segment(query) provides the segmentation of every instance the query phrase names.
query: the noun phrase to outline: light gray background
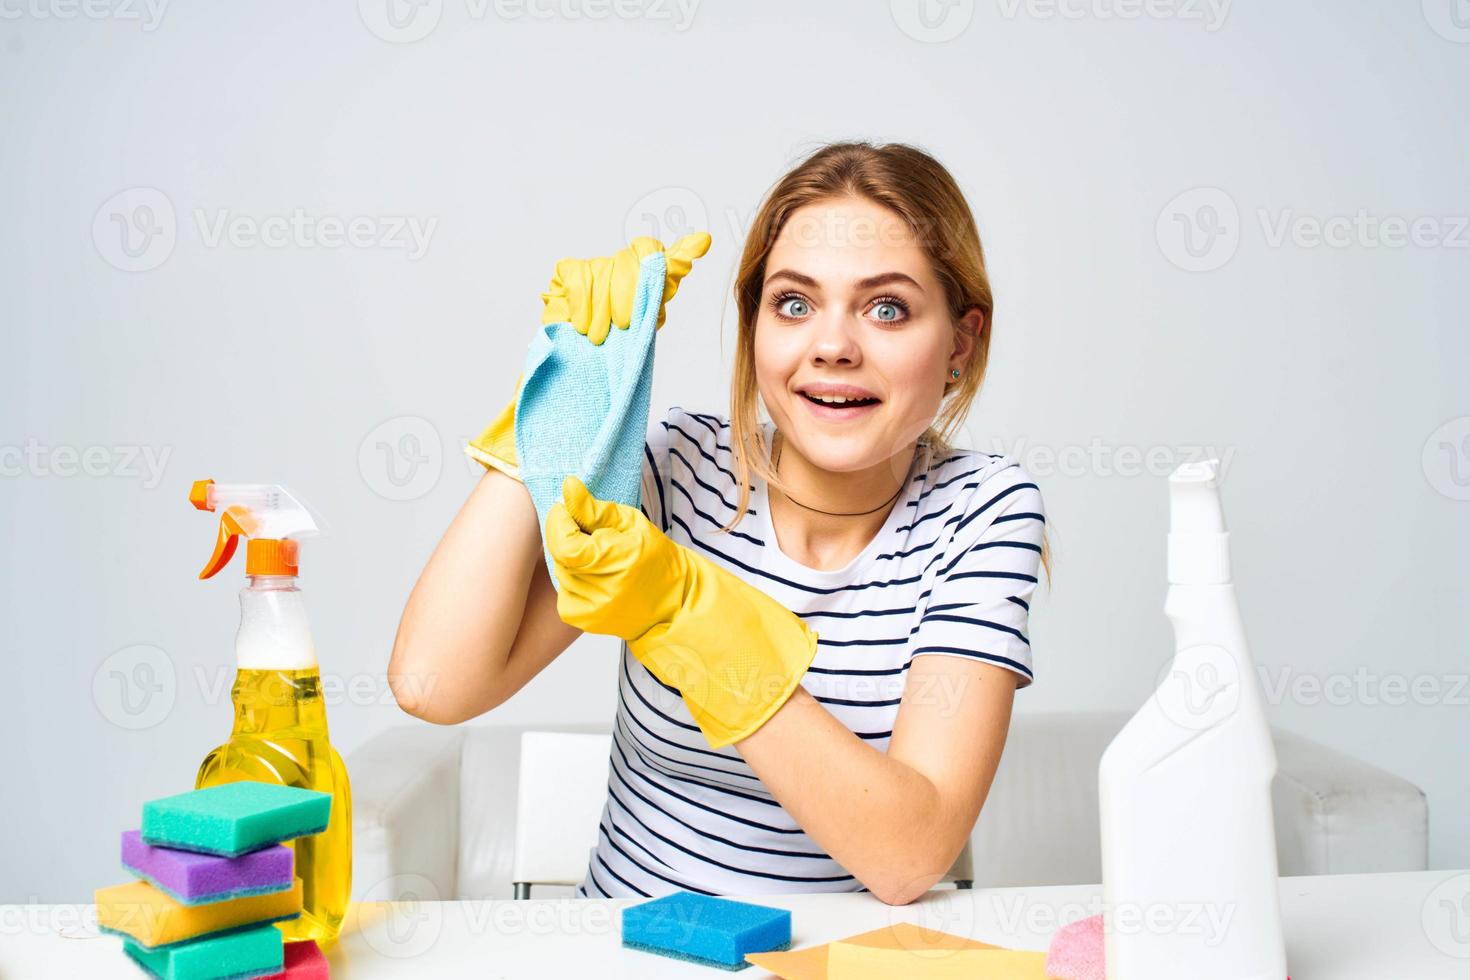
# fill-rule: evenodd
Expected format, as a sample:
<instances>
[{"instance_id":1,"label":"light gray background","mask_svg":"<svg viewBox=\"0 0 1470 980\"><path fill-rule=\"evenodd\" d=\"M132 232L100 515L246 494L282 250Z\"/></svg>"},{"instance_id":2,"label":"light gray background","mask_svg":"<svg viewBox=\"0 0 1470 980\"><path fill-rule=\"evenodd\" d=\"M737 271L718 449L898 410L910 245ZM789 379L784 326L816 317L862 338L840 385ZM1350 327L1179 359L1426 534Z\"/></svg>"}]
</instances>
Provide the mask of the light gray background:
<instances>
[{"instance_id":1,"label":"light gray background","mask_svg":"<svg viewBox=\"0 0 1470 980\"><path fill-rule=\"evenodd\" d=\"M194 579L212 546L213 521L185 501L192 479L287 482L328 518L331 534L305 548L304 577L324 671L338 683L331 730L344 755L383 727L404 723L381 678L402 603L424 559L477 476L459 449L506 401L556 259L609 253L635 234L710 229L715 246L681 290L659 344L654 412L674 404L726 413L735 321L728 290L743 231L762 192L795 160L825 140L853 137L914 141L950 167L972 201L990 257L997 302L991 374L967 428L969 446L1018 452L1043 485L1056 549L1056 578L1034 610L1037 683L1019 697L1018 710L1132 709L1146 697L1172 646L1163 614L1166 470L1208 446L1223 454L1239 590L1275 722L1405 776L1430 794L1433 867L1470 867L1465 597L1470 591L1470 345L1466 332L1470 37L1443 2L1201 5L1161 1L1141 16L1114 1L935 3L809 3L705 1L692 10L641 0L596 18L588 6L433 0L388 19L386 1L71 7L63 0L0 4L0 277L4 314L0 428L5 768L0 823L0 902L80 900L119 877L117 839L148 798L188 789L199 758L227 734L239 564L209 583ZM489 720L608 718L614 709L614 640L587 636ZM366 219L357 244L338 244L329 225L270 246L249 235L297 212L313 221ZM1359 215L1405 223L1395 235L1330 223ZM428 231L427 250L396 247L402 221ZM1313 221L1347 233L1336 245L1311 240Z\"/></svg>"}]
</instances>

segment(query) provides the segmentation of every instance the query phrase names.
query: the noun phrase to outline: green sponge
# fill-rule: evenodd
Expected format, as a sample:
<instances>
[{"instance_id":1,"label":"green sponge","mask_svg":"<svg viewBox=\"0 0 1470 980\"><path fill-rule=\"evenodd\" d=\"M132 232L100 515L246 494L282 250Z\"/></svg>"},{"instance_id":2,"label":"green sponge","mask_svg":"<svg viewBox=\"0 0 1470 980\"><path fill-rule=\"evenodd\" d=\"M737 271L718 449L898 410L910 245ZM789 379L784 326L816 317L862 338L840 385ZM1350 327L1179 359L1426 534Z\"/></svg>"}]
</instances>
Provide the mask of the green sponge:
<instances>
[{"instance_id":1,"label":"green sponge","mask_svg":"<svg viewBox=\"0 0 1470 980\"><path fill-rule=\"evenodd\" d=\"M234 857L294 838L323 832L327 826L332 798L330 794L258 781L237 781L147 802L143 806L141 837L149 845Z\"/></svg>"},{"instance_id":2,"label":"green sponge","mask_svg":"<svg viewBox=\"0 0 1470 980\"><path fill-rule=\"evenodd\" d=\"M124 951L153 976L167 980L239 980L279 974L284 966L283 934L272 925L266 925L151 950L142 947L130 938L124 938Z\"/></svg>"}]
</instances>

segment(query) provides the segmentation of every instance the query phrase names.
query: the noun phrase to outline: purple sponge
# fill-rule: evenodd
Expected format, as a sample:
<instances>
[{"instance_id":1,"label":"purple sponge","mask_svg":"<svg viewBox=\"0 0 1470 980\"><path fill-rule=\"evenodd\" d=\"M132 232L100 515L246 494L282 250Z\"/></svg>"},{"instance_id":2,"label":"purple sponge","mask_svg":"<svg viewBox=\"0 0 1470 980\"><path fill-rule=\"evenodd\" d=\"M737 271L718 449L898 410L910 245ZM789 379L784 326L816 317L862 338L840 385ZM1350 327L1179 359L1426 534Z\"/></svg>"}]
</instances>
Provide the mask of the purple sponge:
<instances>
[{"instance_id":1,"label":"purple sponge","mask_svg":"<svg viewBox=\"0 0 1470 980\"><path fill-rule=\"evenodd\" d=\"M287 890L293 885L294 854L290 847L279 844L231 858L151 845L143 841L138 829L122 833L122 865L136 876L150 883L184 905L198 905L239 897Z\"/></svg>"}]
</instances>

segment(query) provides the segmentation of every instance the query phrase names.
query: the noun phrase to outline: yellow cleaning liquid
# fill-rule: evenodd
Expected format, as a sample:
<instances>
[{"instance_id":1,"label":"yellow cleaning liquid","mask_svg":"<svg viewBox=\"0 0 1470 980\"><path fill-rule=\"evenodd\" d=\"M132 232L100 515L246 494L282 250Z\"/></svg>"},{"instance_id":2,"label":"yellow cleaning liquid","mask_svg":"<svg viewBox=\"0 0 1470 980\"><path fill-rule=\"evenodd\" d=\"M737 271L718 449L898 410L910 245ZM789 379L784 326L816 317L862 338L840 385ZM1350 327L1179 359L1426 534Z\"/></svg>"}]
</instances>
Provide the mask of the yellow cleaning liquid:
<instances>
[{"instance_id":1,"label":"yellow cleaning liquid","mask_svg":"<svg viewBox=\"0 0 1470 980\"><path fill-rule=\"evenodd\" d=\"M325 832L288 843L295 849L295 873L303 882L304 913L297 919L278 924L288 942L312 939L323 945L337 939L346 910L351 886L351 790L341 755L330 745L319 669L239 669L232 689L235 717L230 739L207 754L197 773L196 788L242 780L272 782L332 794L329 824Z\"/></svg>"}]
</instances>

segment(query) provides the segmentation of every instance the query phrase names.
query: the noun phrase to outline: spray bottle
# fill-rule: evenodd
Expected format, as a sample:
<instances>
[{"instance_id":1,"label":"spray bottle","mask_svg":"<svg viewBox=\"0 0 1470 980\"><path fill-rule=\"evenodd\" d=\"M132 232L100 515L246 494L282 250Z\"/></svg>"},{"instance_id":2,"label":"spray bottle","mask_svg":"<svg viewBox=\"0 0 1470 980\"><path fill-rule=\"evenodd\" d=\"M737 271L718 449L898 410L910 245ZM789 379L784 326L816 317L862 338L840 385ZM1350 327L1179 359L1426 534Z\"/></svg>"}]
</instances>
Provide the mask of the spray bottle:
<instances>
[{"instance_id":1,"label":"spray bottle","mask_svg":"<svg viewBox=\"0 0 1470 980\"><path fill-rule=\"evenodd\" d=\"M306 507L280 485L226 485L203 479L193 484L189 498L196 508L221 513L214 553L198 577L210 578L231 561L241 537L247 538L246 585L240 592L241 618L236 636L237 674L231 691L235 720L229 739L206 755L197 773L196 788L246 779L284 784L332 794L333 799L326 831L294 841L295 873L303 882L304 914L279 926L288 942L312 939L323 945L337 938L346 909L351 883L351 794L346 768L329 740L318 665L302 593L297 586L299 538L318 533L318 524Z\"/></svg>"},{"instance_id":2,"label":"spray bottle","mask_svg":"<svg viewBox=\"0 0 1470 980\"><path fill-rule=\"evenodd\" d=\"M1279 907L1278 870L1270 787L1277 765L1256 668L1249 654L1231 577L1227 533L1218 491L1218 460L1181 465L1170 477L1169 586L1164 608L1175 634L1176 650L1156 692L1110 744L1100 762L1099 777L1106 974L1118 980L1287 980Z\"/></svg>"}]
</instances>

